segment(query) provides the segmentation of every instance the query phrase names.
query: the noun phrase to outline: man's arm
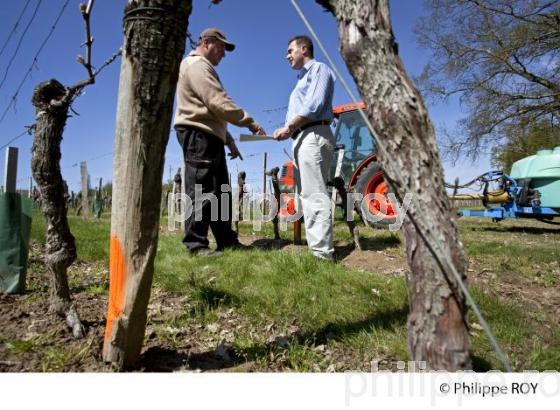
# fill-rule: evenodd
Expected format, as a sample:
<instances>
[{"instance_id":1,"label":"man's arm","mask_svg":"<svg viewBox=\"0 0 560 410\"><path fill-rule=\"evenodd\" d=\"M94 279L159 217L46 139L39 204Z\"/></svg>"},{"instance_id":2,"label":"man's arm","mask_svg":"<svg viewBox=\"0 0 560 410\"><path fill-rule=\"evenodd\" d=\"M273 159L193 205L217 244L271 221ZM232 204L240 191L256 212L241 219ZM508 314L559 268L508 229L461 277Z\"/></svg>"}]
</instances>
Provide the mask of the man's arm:
<instances>
[{"instance_id":1,"label":"man's arm","mask_svg":"<svg viewBox=\"0 0 560 410\"><path fill-rule=\"evenodd\" d=\"M193 77L192 80L193 88L208 108L217 116L225 121L241 127L245 127L254 133L265 133L261 126L244 110L237 105L224 89L217 76L215 70L203 61L198 61L192 68L190 73Z\"/></svg>"}]
</instances>

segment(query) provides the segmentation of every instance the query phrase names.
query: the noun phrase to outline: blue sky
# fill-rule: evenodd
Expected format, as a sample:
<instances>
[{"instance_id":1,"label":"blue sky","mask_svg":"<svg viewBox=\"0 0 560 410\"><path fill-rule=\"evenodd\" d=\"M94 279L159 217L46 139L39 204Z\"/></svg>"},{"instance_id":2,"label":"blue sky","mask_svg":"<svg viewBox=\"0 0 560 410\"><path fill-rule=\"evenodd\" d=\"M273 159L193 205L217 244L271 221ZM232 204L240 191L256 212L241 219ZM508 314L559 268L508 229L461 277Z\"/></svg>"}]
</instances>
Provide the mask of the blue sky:
<instances>
[{"instance_id":1,"label":"blue sky","mask_svg":"<svg viewBox=\"0 0 560 410\"><path fill-rule=\"evenodd\" d=\"M286 42L294 34L309 34L288 0L224 0L221 4L210 6L210 0L195 0L189 23L189 30L195 38L206 27L220 27L238 47L219 64L218 71L226 89L238 104L250 112L270 133L283 122L288 98L296 79L296 72L291 70L285 59ZM72 190L79 190L79 161L87 160L93 186L102 177L104 182L111 179L114 130L120 63L119 59L100 75L96 84L87 88L73 106L78 115L68 119L63 141L61 167L63 175ZM22 132L25 125L33 124L35 113L30 101L33 87L41 81L54 77L67 86L86 78L86 72L75 60L76 55L83 53L81 46L85 37L84 25L78 9L79 0L70 0L61 20L33 66L32 74L19 92L15 104L0 123L0 147ZM43 40L47 35L66 0L31 0L16 32L0 56L0 80L6 75L6 80L0 88L0 117L8 106ZM122 14L126 0L97 0L92 13L93 63L98 66L122 45ZM409 74L419 74L430 52L418 48L412 30L418 16L423 13L422 0L391 0L391 16L402 59ZM246 170L250 184L256 188L260 185L263 153L268 152L268 169L288 160L282 149L290 150L290 141L284 142L255 142L237 144L246 160L229 162L230 171L234 177L238 170ZM338 67L349 83L354 84L338 52L338 34L335 20L312 0L300 0L300 5ZM4 44L27 0L0 2L0 48ZM30 174L31 137L26 135L9 145L19 147L18 187L26 189ZM429 105L430 116L436 127L446 124L450 128L461 116L460 105L453 101L446 104ZM477 164L463 163L455 167L444 163L446 180L452 181L458 175L463 182L489 169L488 161L484 159ZM180 148L172 131L167 149L164 179L168 179L181 164ZM334 105L350 102L339 81L335 90ZM35 18L21 42L20 51L14 52L38 2L41 2ZM245 129L230 127L235 138ZM5 150L0 153L0 164L3 173ZM317 49L316 58L325 61L325 57ZM13 56L11 67L6 69Z\"/></svg>"}]
</instances>

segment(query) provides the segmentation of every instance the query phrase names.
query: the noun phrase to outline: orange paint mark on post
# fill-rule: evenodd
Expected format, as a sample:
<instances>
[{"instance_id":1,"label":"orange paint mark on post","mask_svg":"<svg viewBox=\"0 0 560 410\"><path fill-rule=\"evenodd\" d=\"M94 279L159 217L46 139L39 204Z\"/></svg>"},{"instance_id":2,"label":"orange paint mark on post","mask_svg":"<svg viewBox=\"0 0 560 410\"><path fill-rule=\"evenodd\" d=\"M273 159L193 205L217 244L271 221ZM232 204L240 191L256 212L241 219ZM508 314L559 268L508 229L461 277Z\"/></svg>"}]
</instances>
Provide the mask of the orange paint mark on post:
<instances>
[{"instance_id":1,"label":"orange paint mark on post","mask_svg":"<svg viewBox=\"0 0 560 410\"><path fill-rule=\"evenodd\" d=\"M112 234L110 244L110 273L109 296L109 300L105 333L105 341L109 338L111 334L114 322L119 318L124 308L126 276L126 262L119 239L114 235Z\"/></svg>"}]
</instances>

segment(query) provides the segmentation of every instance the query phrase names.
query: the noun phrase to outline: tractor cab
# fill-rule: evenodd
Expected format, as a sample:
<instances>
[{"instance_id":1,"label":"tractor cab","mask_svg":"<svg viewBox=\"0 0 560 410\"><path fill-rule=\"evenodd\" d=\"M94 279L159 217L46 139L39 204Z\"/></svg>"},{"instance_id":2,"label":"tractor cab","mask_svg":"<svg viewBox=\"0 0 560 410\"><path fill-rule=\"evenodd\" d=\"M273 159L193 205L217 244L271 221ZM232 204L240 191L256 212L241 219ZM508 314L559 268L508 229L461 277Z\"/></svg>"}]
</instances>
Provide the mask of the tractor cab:
<instances>
[{"instance_id":1,"label":"tractor cab","mask_svg":"<svg viewBox=\"0 0 560 410\"><path fill-rule=\"evenodd\" d=\"M331 171L331 181L336 177L342 177L348 191L361 194L365 201L355 204L357 210L365 223L371 226L385 226L394 222L396 217L394 208L387 196L389 188L384 178L384 174L376 160L376 145L374 137L359 111L366 107L363 102L340 105L333 108L333 113L337 121L335 133L336 145L335 157Z\"/></svg>"},{"instance_id":2,"label":"tractor cab","mask_svg":"<svg viewBox=\"0 0 560 410\"><path fill-rule=\"evenodd\" d=\"M366 159L370 159L375 153L375 142L366 124L360 114L359 109L365 108L365 104L362 102L356 104L354 103L346 104L334 107L333 112L336 119L337 119L335 131L336 145L335 147L336 151L330 177L334 179L338 160L338 151L344 150L340 171L337 176L341 176L346 183L350 182L355 172Z\"/></svg>"}]
</instances>

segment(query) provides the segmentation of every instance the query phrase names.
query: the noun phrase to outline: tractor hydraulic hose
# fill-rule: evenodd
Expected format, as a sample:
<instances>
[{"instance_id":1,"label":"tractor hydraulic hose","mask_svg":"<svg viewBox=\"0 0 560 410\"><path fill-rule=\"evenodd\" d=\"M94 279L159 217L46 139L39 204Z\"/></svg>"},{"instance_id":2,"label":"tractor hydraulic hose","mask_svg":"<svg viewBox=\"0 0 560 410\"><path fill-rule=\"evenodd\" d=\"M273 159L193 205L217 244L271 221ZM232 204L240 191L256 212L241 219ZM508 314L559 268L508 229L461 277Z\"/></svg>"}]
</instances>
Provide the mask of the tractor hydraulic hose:
<instances>
[{"instance_id":1,"label":"tractor hydraulic hose","mask_svg":"<svg viewBox=\"0 0 560 410\"><path fill-rule=\"evenodd\" d=\"M489 182L499 180L502 176L500 175L493 178L488 178L488 173L484 173L466 183L461 185L457 184L453 184L446 182L444 182L444 186L447 188L452 189L459 189L466 188L478 182L484 183L485 182Z\"/></svg>"}]
</instances>

